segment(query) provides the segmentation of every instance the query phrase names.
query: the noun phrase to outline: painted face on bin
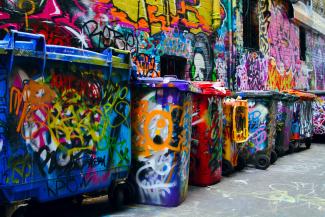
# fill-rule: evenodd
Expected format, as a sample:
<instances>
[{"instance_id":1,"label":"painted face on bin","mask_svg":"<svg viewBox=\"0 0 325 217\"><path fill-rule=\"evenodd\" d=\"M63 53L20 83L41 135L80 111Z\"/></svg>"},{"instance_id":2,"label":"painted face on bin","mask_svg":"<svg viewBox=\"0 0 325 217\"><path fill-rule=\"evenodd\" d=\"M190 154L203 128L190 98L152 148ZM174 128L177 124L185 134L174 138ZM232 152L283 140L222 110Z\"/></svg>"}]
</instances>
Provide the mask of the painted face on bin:
<instances>
[{"instance_id":1,"label":"painted face on bin","mask_svg":"<svg viewBox=\"0 0 325 217\"><path fill-rule=\"evenodd\" d=\"M153 142L157 145L161 145L165 143L168 137L168 125L170 124L167 119L160 115L156 115L150 122L149 129L150 127L150 136Z\"/></svg>"},{"instance_id":2,"label":"painted face on bin","mask_svg":"<svg viewBox=\"0 0 325 217\"><path fill-rule=\"evenodd\" d=\"M204 79L204 72L206 69L204 58L202 54L200 53L195 53L194 60L195 69L194 80L199 81L205 80Z\"/></svg>"}]
</instances>

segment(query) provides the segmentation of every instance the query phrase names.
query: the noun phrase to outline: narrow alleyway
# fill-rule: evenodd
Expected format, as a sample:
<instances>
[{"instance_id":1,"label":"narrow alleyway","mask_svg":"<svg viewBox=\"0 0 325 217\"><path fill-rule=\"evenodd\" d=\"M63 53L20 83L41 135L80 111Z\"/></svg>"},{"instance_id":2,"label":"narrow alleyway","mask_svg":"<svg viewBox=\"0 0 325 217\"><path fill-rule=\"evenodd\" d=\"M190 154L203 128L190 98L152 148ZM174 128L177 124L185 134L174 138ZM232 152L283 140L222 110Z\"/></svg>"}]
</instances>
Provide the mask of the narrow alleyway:
<instances>
[{"instance_id":1,"label":"narrow alleyway","mask_svg":"<svg viewBox=\"0 0 325 217\"><path fill-rule=\"evenodd\" d=\"M112 213L107 205L106 197L88 200L85 201L82 207L68 208L61 205L53 205L44 209L38 210L37 213L51 213L55 216L66 217L106 217L111 216L118 217L122 216L131 217L159 216L166 217L194 217L198 216L203 217L246 217L274 216L285 217L289 216L300 217L325 217L325 163L324 159L325 153L325 145L313 144L311 149L290 155L279 159L276 164L270 167L265 171L248 168L227 178L223 178L222 182L213 186L204 188L194 187L190 187L187 200L177 208L168 208L140 205L135 205L128 207L123 211Z\"/></svg>"}]
</instances>

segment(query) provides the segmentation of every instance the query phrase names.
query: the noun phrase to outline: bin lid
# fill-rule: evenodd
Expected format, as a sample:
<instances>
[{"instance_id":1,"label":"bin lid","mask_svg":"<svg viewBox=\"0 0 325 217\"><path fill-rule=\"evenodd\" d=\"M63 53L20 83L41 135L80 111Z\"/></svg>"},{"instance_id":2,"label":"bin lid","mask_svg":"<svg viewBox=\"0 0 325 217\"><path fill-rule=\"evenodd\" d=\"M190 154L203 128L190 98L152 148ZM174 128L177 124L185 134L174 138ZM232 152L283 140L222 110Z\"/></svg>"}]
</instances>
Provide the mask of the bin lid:
<instances>
[{"instance_id":1,"label":"bin lid","mask_svg":"<svg viewBox=\"0 0 325 217\"><path fill-rule=\"evenodd\" d=\"M313 94L303 91L291 89L289 90L287 90L283 91L283 92L291 94L296 96L303 100L311 101L315 99L316 98L318 97L314 94Z\"/></svg>"},{"instance_id":2,"label":"bin lid","mask_svg":"<svg viewBox=\"0 0 325 217\"><path fill-rule=\"evenodd\" d=\"M293 94L286 93L282 93L283 95L281 99L281 100L286 101L294 102L295 101L299 100L299 97Z\"/></svg>"},{"instance_id":3,"label":"bin lid","mask_svg":"<svg viewBox=\"0 0 325 217\"><path fill-rule=\"evenodd\" d=\"M10 30L10 32L5 35L4 39L0 41L0 53L3 54L7 53L7 51L12 51L15 56L33 57L40 58L45 58L45 43L46 45L45 36L43 35L17 31L15 30Z\"/></svg>"},{"instance_id":4,"label":"bin lid","mask_svg":"<svg viewBox=\"0 0 325 217\"><path fill-rule=\"evenodd\" d=\"M222 97L229 96L231 95L231 91L229 90L224 87L222 87L220 82L202 81L194 81L192 82L191 82L193 86L198 88L201 89L201 94L210 95L217 95Z\"/></svg>"},{"instance_id":5,"label":"bin lid","mask_svg":"<svg viewBox=\"0 0 325 217\"><path fill-rule=\"evenodd\" d=\"M273 91L254 90L246 90L248 91L243 91L237 92L236 91L235 96L239 96L243 98L270 98L274 96L275 92Z\"/></svg>"},{"instance_id":6,"label":"bin lid","mask_svg":"<svg viewBox=\"0 0 325 217\"><path fill-rule=\"evenodd\" d=\"M72 47L53 45L47 45L46 48L47 59L54 60L59 60L69 62L73 62L89 64L96 65L108 66L112 61L112 52L107 52L104 54Z\"/></svg>"},{"instance_id":7,"label":"bin lid","mask_svg":"<svg viewBox=\"0 0 325 217\"><path fill-rule=\"evenodd\" d=\"M295 101L299 99L300 98L295 95L283 92L274 91L274 93L273 98L278 100L285 101Z\"/></svg>"},{"instance_id":8,"label":"bin lid","mask_svg":"<svg viewBox=\"0 0 325 217\"><path fill-rule=\"evenodd\" d=\"M311 90L307 92L313 94L314 94L318 96L325 96L325 90Z\"/></svg>"},{"instance_id":9,"label":"bin lid","mask_svg":"<svg viewBox=\"0 0 325 217\"><path fill-rule=\"evenodd\" d=\"M167 76L163 77L158 77L154 78L146 77L138 77L137 80L133 81L133 84L137 86L149 87L154 88L176 88L181 91L188 91L198 93L202 93L201 89L198 88L191 84L191 82L189 81L179 79L178 80L176 76Z\"/></svg>"}]
</instances>

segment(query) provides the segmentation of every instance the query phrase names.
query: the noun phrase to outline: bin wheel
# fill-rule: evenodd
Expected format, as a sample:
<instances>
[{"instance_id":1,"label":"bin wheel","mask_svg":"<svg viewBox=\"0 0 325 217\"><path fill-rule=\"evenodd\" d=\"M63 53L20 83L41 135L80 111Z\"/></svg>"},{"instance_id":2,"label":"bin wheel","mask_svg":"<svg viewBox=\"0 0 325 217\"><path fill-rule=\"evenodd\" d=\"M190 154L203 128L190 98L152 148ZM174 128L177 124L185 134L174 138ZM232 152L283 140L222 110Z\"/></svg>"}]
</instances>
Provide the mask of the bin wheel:
<instances>
[{"instance_id":1,"label":"bin wheel","mask_svg":"<svg viewBox=\"0 0 325 217\"><path fill-rule=\"evenodd\" d=\"M275 149L275 151L277 155L277 157L281 157L285 155L285 151L281 148L276 146Z\"/></svg>"},{"instance_id":2,"label":"bin wheel","mask_svg":"<svg viewBox=\"0 0 325 217\"><path fill-rule=\"evenodd\" d=\"M230 161L223 159L222 164L222 174L223 176L227 176L231 174L233 171L233 167Z\"/></svg>"},{"instance_id":3,"label":"bin wheel","mask_svg":"<svg viewBox=\"0 0 325 217\"><path fill-rule=\"evenodd\" d=\"M290 142L288 152L287 150L288 154L290 154L294 153L295 149L294 148L294 143L292 142Z\"/></svg>"},{"instance_id":4,"label":"bin wheel","mask_svg":"<svg viewBox=\"0 0 325 217\"><path fill-rule=\"evenodd\" d=\"M135 185L136 184L130 181L129 180L126 184L125 193L126 197L125 200L126 204L130 204L136 202L136 197L137 193Z\"/></svg>"},{"instance_id":5,"label":"bin wheel","mask_svg":"<svg viewBox=\"0 0 325 217\"><path fill-rule=\"evenodd\" d=\"M20 208L19 206L11 216L12 217L26 217L28 216L27 211L27 207L25 206L20 206Z\"/></svg>"},{"instance_id":6,"label":"bin wheel","mask_svg":"<svg viewBox=\"0 0 325 217\"><path fill-rule=\"evenodd\" d=\"M307 138L305 141L305 143L306 149L310 149L311 145L311 138Z\"/></svg>"},{"instance_id":7,"label":"bin wheel","mask_svg":"<svg viewBox=\"0 0 325 217\"><path fill-rule=\"evenodd\" d=\"M244 169L246 165L246 161L244 157L244 156L239 154L237 160L237 166L235 167L236 171L240 171Z\"/></svg>"},{"instance_id":8,"label":"bin wheel","mask_svg":"<svg viewBox=\"0 0 325 217\"><path fill-rule=\"evenodd\" d=\"M271 154L270 163L273 164L277 161L278 157L277 153L273 150L272 149Z\"/></svg>"},{"instance_id":9,"label":"bin wheel","mask_svg":"<svg viewBox=\"0 0 325 217\"><path fill-rule=\"evenodd\" d=\"M296 152L300 151L299 150L300 144L299 143L301 142L297 141L292 141L291 143L290 141L289 148L288 154L289 152L290 154Z\"/></svg>"},{"instance_id":10,"label":"bin wheel","mask_svg":"<svg viewBox=\"0 0 325 217\"><path fill-rule=\"evenodd\" d=\"M79 196L73 197L71 202L72 202L73 205L77 205L78 206L82 205L82 203L84 199L83 195L81 195Z\"/></svg>"},{"instance_id":11,"label":"bin wheel","mask_svg":"<svg viewBox=\"0 0 325 217\"><path fill-rule=\"evenodd\" d=\"M269 167L270 163L270 159L267 155L263 154L259 154L255 156L255 161L256 161L255 165L257 169L260 169L265 170Z\"/></svg>"},{"instance_id":12,"label":"bin wheel","mask_svg":"<svg viewBox=\"0 0 325 217\"><path fill-rule=\"evenodd\" d=\"M125 201L125 197L124 192L125 194L125 188L124 184L117 184L113 191L112 198L110 198L110 202L114 210L122 210Z\"/></svg>"}]
</instances>

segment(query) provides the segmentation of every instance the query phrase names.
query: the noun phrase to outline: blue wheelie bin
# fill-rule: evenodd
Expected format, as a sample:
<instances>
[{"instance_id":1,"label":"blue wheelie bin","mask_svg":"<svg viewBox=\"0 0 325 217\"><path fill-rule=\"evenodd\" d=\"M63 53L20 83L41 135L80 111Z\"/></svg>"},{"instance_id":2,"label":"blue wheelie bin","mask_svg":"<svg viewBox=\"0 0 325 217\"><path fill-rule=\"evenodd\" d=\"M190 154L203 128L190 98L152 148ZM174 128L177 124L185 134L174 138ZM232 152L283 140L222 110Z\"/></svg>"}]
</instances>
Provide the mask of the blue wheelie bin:
<instances>
[{"instance_id":1,"label":"blue wheelie bin","mask_svg":"<svg viewBox=\"0 0 325 217\"><path fill-rule=\"evenodd\" d=\"M8 204L12 205L22 201L27 202L31 200L41 202L57 200L61 198L79 197L85 193L106 190L114 195L120 195L124 187L120 187L126 180L131 162L130 95L128 84L130 73L129 54L109 49L102 54L69 47L55 46L46 46L44 36L13 31L0 42L1 67L0 71L2 80L7 81L6 85L1 85L1 110L0 115L1 121L0 162L0 205ZM119 196L116 201L120 202L123 198ZM114 51L119 54L113 56Z\"/></svg>"}]
</instances>

